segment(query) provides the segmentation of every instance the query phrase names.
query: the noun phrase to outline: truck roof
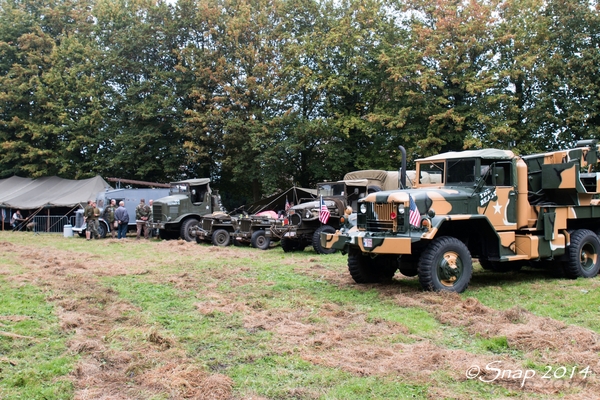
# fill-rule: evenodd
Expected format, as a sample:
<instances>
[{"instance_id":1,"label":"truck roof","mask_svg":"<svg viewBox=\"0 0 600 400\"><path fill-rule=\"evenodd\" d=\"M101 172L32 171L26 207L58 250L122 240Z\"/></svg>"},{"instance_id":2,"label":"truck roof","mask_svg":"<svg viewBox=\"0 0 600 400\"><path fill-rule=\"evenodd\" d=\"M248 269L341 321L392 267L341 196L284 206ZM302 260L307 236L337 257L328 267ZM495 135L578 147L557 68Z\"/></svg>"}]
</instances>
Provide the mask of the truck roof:
<instances>
[{"instance_id":1,"label":"truck roof","mask_svg":"<svg viewBox=\"0 0 600 400\"><path fill-rule=\"evenodd\" d=\"M483 149L479 150L469 150L457 152L448 152L424 158L418 159L415 161L440 161L450 159L470 158L493 159L512 159L516 156L512 151L508 150L490 149Z\"/></svg>"},{"instance_id":2,"label":"truck roof","mask_svg":"<svg viewBox=\"0 0 600 400\"><path fill-rule=\"evenodd\" d=\"M193 178L195 179L190 179L174 182L170 183L173 184L182 184L197 185L201 185L210 183L210 178Z\"/></svg>"}]
</instances>

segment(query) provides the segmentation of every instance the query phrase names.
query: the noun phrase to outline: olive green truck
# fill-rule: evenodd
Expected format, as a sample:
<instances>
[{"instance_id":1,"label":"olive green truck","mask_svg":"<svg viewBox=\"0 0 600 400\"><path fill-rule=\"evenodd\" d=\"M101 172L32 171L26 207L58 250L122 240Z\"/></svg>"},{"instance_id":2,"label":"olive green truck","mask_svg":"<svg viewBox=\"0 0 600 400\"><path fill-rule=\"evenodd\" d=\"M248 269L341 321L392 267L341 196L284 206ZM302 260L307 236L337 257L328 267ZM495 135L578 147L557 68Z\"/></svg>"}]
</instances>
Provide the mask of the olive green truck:
<instances>
[{"instance_id":1,"label":"olive green truck","mask_svg":"<svg viewBox=\"0 0 600 400\"><path fill-rule=\"evenodd\" d=\"M416 160L417 179L411 189L374 192L359 201L356 226L342 226L333 233L322 233L320 237L323 248L340 250L348 254L348 269L356 283L373 283L391 279L398 269L405 276L417 276L424 290L463 292L468 286L473 270L472 258L477 258L483 268L501 272L520 268L525 265L559 270L568 278L594 278L599 272L600 190L599 147L596 140L578 141L573 149L523 156L518 156L507 150L488 149L446 153Z\"/></svg>"}]
</instances>

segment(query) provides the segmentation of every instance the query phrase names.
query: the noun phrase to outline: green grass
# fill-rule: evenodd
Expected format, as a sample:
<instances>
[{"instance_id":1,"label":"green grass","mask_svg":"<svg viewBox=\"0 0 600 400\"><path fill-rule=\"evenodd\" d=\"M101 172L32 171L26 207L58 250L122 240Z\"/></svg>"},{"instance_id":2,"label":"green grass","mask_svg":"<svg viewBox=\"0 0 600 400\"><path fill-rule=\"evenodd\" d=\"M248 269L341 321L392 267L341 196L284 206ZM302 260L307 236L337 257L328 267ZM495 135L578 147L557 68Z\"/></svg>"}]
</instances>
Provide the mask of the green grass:
<instances>
[{"instance_id":1,"label":"green grass","mask_svg":"<svg viewBox=\"0 0 600 400\"><path fill-rule=\"evenodd\" d=\"M434 370L429 380L414 381L394 373L362 375L344 369L311 362L302 355L302 345L282 344L278 333L264 327L248 327L246 320L250 311L266 316L296 313L297 322L325 330L328 326L327 311L336 310L348 317L348 330L360 330L360 321L374 326L382 322L402 327L406 334L365 336L364 342L382 347L429 342L442 349L461 350L492 359L512 358L524 367L542 371L544 363L533 355L511 347L506 337L473 334L463 327L441 323L431 311L432 307L404 306L393 292L410 297L421 296L416 279L400 280L384 287L341 284L329 277L347 273L345 255L320 256L311 251L285 254L279 248L263 251L245 248L227 248L227 253L208 251L198 254L182 251L175 245L167 247L156 241L99 242L47 235L36 236L33 242L28 234L0 234L0 242L62 251L69 256L85 255L118 266L128 263L128 268L149 271L133 275L97 276L98 285L110 288L119 300L138 307L135 316L142 325L154 327L164 335L173 339L195 363L210 372L228 375L234 382L234 398L261 396L272 399L422 399L434 396L441 387L449 398L542 398L517 388L509 388L473 380L457 380L451 370L443 369ZM37 341L0 337L0 358L17 362L15 367L4 361L0 365L0 398L53 399L73 398L73 385L67 378L79 359L65 349L66 335L60 330L53 303L46 298L53 294L39 280L22 285L11 279L27 272L12 252L6 252L0 259L5 264L0 297L0 315L23 315L31 318L17 322L3 321L1 330L34 337ZM600 309L600 281L595 279L573 281L553 278L540 271L530 270L517 274L495 274L477 269L469 289L460 298L474 297L487 307L504 311L517 306L536 314L600 332L600 323L595 317ZM134 346L147 335L141 326L117 325L105 339L110 346ZM209 306L221 301L238 305L240 309L220 309L217 305L212 312L199 312L199 305ZM178 279L189 283L180 286Z\"/></svg>"},{"instance_id":2,"label":"green grass","mask_svg":"<svg viewBox=\"0 0 600 400\"><path fill-rule=\"evenodd\" d=\"M67 353L65 345L66 337L60 330L52 305L47 303L39 288L28 284L13 286L3 278L0 281L0 301L1 331L23 336L23 338L0 336L0 399L68 399L73 397L73 387L67 376L71 371L77 358Z\"/></svg>"}]
</instances>

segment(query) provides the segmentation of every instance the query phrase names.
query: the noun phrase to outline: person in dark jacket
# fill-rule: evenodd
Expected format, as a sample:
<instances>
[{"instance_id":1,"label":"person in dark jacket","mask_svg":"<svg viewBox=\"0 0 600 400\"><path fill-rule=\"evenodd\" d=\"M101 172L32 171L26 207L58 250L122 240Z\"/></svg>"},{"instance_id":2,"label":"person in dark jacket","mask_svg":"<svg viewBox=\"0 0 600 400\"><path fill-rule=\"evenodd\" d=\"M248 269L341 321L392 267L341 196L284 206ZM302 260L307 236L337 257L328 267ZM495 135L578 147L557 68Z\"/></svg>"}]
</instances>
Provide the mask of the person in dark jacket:
<instances>
[{"instance_id":1,"label":"person in dark jacket","mask_svg":"<svg viewBox=\"0 0 600 400\"><path fill-rule=\"evenodd\" d=\"M129 216L127 210L124 206L124 201L120 201L119 206L114 213L114 217L118 224L118 233L117 238L120 239L125 238L127 232L129 220Z\"/></svg>"}]
</instances>

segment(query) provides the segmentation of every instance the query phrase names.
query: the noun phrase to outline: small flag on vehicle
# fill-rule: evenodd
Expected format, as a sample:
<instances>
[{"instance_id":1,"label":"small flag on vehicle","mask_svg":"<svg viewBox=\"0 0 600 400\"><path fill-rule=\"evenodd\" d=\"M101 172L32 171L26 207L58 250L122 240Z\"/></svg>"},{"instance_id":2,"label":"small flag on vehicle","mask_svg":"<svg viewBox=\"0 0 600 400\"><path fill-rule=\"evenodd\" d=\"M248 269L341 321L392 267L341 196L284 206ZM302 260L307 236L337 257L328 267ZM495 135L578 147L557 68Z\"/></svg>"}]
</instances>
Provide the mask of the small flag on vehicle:
<instances>
[{"instance_id":1,"label":"small flag on vehicle","mask_svg":"<svg viewBox=\"0 0 600 400\"><path fill-rule=\"evenodd\" d=\"M325 203L322 196L321 195L320 202L320 208L319 221L324 224L326 224L330 216L330 212Z\"/></svg>"},{"instance_id":2,"label":"small flag on vehicle","mask_svg":"<svg viewBox=\"0 0 600 400\"><path fill-rule=\"evenodd\" d=\"M420 213L417 206L412 197L412 196L409 195L409 221L410 225L416 226L418 227L420 223Z\"/></svg>"},{"instance_id":3,"label":"small flag on vehicle","mask_svg":"<svg viewBox=\"0 0 600 400\"><path fill-rule=\"evenodd\" d=\"M287 197L286 196L285 211L286 211L290 208L290 204Z\"/></svg>"}]
</instances>

